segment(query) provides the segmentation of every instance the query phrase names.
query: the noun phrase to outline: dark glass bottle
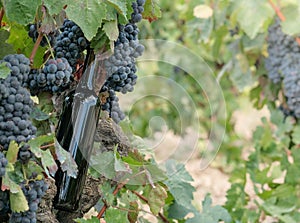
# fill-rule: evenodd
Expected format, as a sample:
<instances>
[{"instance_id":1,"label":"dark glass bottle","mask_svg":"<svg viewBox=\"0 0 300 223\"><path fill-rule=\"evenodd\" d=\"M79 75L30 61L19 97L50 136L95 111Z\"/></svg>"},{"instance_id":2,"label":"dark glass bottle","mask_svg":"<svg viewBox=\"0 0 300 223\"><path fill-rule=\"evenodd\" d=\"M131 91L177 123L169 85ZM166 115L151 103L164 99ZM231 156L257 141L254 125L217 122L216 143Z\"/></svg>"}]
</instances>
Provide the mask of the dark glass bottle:
<instances>
[{"instance_id":1,"label":"dark glass bottle","mask_svg":"<svg viewBox=\"0 0 300 223\"><path fill-rule=\"evenodd\" d=\"M100 104L98 96L99 91L96 86L95 80L100 78L96 76L101 74L98 69L101 68L99 61L95 60L95 56L88 51L88 53L84 68L84 73L75 91L73 91L65 98L63 112L61 115L58 125L56 133L57 140L64 149L70 152L72 156L75 160L78 167L78 171L77 178L73 178L69 176L59 168L55 176L55 178L57 189L57 193L54 199L54 206L56 209L73 212L79 208L79 203L84 186L88 169L90 155L92 151L95 133L99 118L100 110ZM105 80L105 78L100 79Z\"/></svg>"}]
</instances>

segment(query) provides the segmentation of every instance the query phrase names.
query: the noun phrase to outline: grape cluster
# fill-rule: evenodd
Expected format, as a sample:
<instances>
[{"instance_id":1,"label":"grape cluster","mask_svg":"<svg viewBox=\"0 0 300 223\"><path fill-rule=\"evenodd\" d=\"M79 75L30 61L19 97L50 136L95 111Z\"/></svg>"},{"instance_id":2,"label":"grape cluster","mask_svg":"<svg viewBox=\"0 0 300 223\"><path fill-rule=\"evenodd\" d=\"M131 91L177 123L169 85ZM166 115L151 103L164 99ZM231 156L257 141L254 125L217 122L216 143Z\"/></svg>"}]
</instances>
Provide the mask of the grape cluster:
<instances>
[{"instance_id":1,"label":"grape cluster","mask_svg":"<svg viewBox=\"0 0 300 223\"><path fill-rule=\"evenodd\" d=\"M280 20L276 19L275 23L269 27L268 46L268 52L269 56L266 58L265 65L268 72L269 77L273 83L283 83L284 94L287 99L287 103L289 111L284 110L286 111L283 113L292 115L300 119L300 46L297 42L294 37L288 35L283 33L281 29Z\"/></svg>"},{"instance_id":2,"label":"grape cluster","mask_svg":"<svg viewBox=\"0 0 300 223\"><path fill-rule=\"evenodd\" d=\"M5 172L6 165L7 167L8 162L5 156L1 151L0 154L0 177L3 177L4 176L6 171Z\"/></svg>"},{"instance_id":3,"label":"grape cluster","mask_svg":"<svg viewBox=\"0 0 300 223\"><path fill-rule=\"evenodd\" d=\"M30 146L27 144L25 144L21 146L19 150L18 157L19 160L23 163L27 163L32 156L32 154L30 150Z\"/></svg>"},{"instance_id":4,"label":"grape cluster","mask_svg":"<svg viewBox=\"0 0 300 223\"><path fill-rule=\"evenodd\" d=\"M35 95L39 92L44 91L54 92L52 93L60 92L68 87L71 82L72 82L73 78L72 73L72 69L68 62L65 58L59 58L55 60L53 59L48 60L45 65L43 69L39 70L32 70L29 76L29 86L31 93L31 94Z\"/></svg>"},{"instance_id":5,"label":"grape cluster","mask_svg":"<svg viewBox=\"0 0 300 223\"><path fill-rule=\"evenodd\" d=\"M120 108L118 101L119 101L118 97L116 95L115 91L104 86L102 89L102 92L106 92L107 93L105 101L106 102L101 105L101 109L108 112L110 117L117 123L118 123L125 118L125 115Z\"/></svg>"},{"instance_id":6,"label":"grape cluster","mask_svg":"<svg viewBox=\"0 0 300 223\"><path fill-rule=\"evenodd\" d=\"M11 54L13 55L8 55L4 57L2 62L6 62L7 67L9 67L11 71L9 77L16 77L18 82L19 82L23 85L21 86L26 86L28 81L28 78L30 70L30 60L27 58L22 54Z\"/></svg>"},{"instance_id":7,"label":"grape cluster","mask_svg":"<svg viewBox=\"0 0 300 223\"><path fill-rule=\"evenodd\" d=\"M56 31L51 32L45 36L44 35L39 45L43 47L48 45L47 39L48 39L51 46L53 46L54 45L56 41L56 37L57 37L59 33L58 30L54 30ZM28 36L32 38L35 43L39 35L38 28L37 24L29 24L28 28L29 26ZM40 27L40 24L39 25Z\"/></svg>"},{"instance_id":8,"label":"grape cluster","mask_svg":"<svg viewBox=\"0 0 300 223\"><path fill-rule=\"evenodd\" d=\"M18 143L24 142L29 140L34 137L36 132L36 128L32 124L30 120L30 114L32 110L33 102L30 97L30 93L26 89L22 87L20 82L18 81L17 77L9 76L4 80L0 80L1 93L0 96L1 99L0 104L0 144L6 149L8 148L10 141L14 140Z\"/></svg>"},{"instance_id":9,"label":"grape cluster","mask_svg":"<svg viewBox=\"0 0 300 223\"><path fill-rule=\"evenodd\" d=\"M125 25L119 25L119 34L118 38L115 43L115 47L114 52L105 62L105 66L107 73L108 77L101 91L106 92L109 96L104 104L102 104L102 110L105 110L109 112L111 118L117 123L125 118L124 114L119 107L118 98L115 93L115 91L125 94L129 92L132 92L137 81L137 76L136 74L137 70L135 62L137 57L141 56L144 50L144 46L139 43L138 37L139 29L135 23L141 21L142 17L141 13L144 11L145 0L139 0L132 4L133 12L129 23Z\"/></svg>"},{"instance_id":10,"label":"grape cluster","mask_svg":"<svg viewBox=\"0 0 300 223\"><path fill-rule=\"evenodd\" d=\"M83 51L87 48L88 44L88 42L79 26L74 23L73 21L69 20L66 19L63 24L64 25L60 28L61 32L58 36L56 40L56 43L54 47L55 56L58 58L66 58L73 69L74 72L76 69L75 65L76 65L78 59L81 59L83 56Z\"/></svg>"},{"instance_id":11,"label":"grape cluster","mask_svg":"<svg viewBox=\"0 0 300 223\"><path fill-rule=\"evenodd\" d=\"M144 12L144 8L145 0L137 0L137 1L132 3L133 14L132 12L131 17L131 18L130 22L135 23L137 23L141 21L142 19L142 13Z\"/></svg>"},{"instance_id":12,"label":"grape cluster","mask_svg":"<svg viewBox=\"0 0 300 223\"><path fill-rule=\"evenodd\" d=\"M269 27L268 32L268 56L265 61L265 66L268 72L269 77L275 84L280 82L284 75L282 71L285 67L289 66L290 63L293 63L289 58L291 55L300 54L300 48L299 44L295 40L295 38L284 33L282 31L279 19L276 19L275 23Z\"/></svg>"},{"instance_id":13,"label":"grape cluster","mask_svg":"<svg viewBox=\"0 0 300 223\"><path fill-rule=\"evenodd\" d=\"M9 222L12 223L35 223L37 222L36 217L36 212L38 208L39 203L41 199L44 195L46 191L48 188L48 186L44 180L37 180L33 181L30 181L28 185L22 182L21 186L22 190L27 200L29 206L29 210L24 212L16 213L18 212L12 212Z\"/></svg>"}]
</instances>

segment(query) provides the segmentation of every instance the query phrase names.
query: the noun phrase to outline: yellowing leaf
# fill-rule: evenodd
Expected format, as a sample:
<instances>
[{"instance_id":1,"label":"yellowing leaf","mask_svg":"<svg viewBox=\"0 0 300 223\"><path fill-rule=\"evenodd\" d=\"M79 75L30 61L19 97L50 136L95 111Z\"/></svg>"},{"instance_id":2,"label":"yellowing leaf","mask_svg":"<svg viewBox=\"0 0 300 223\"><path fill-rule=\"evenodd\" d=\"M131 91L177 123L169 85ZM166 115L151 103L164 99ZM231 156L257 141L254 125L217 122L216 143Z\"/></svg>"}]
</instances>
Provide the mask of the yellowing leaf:
<instances>
[{"instance_id":1,"label":"yellowing leaf","mask_svg":"<svg viewBox=\"0 0 300 223\"><path fill-rule=\"evenodd\" d=\"M193 11L193 15L198 18L205 19L209 18L213 15L213 11L210 6L204 5L199 5L195 7Z\"/></svg>"},{"instance_id":2,"label":"yellowing leaf","mask_svg":"<svg viewBox=\"0 0 300 223\"><path fill-rule=\"evenodd\" d=\"M19 192L15 193L10 193L10 206L12 211L17 212L23 212L29 210L28 202L27 201L25 196L23 192L20 187Z\"/></svg>"}]
</instances>

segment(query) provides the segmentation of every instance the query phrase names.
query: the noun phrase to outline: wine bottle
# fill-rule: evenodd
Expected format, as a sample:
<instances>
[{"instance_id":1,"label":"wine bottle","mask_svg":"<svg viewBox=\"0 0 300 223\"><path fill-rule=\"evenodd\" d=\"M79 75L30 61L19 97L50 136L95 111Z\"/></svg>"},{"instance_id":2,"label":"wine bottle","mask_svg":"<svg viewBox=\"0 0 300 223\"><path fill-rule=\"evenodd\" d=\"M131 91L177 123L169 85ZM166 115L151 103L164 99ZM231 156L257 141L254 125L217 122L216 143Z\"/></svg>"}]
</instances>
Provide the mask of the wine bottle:
<instances>
[{"instance_id":1,"label":"wine bottle","mask_svg":"<svg viewBox=\"0 0 300 223\"><path fill-rule=\"evenodd\" d=\"M85 183L89 162L90 155L92 151L95 133L99 118L100 111L99 90L99 85L103 85L106 78L101 78L96 76L106 74L100 70L104 68L101 65L101 60L96 59L92 52L88 50L87 58L85 62L83 75L76 89L68 94L65 98L63 111L60 118L56 132L56 137L61 146L71 154L77 164L78 170L77 177L73 178L59 168L55 176L55 178L57 189L57 193L54 199L54 207L59 210L72 212L78 210L81 196ZM100 79L104 82L99 84Z\"/></svg>"}]
</instances>

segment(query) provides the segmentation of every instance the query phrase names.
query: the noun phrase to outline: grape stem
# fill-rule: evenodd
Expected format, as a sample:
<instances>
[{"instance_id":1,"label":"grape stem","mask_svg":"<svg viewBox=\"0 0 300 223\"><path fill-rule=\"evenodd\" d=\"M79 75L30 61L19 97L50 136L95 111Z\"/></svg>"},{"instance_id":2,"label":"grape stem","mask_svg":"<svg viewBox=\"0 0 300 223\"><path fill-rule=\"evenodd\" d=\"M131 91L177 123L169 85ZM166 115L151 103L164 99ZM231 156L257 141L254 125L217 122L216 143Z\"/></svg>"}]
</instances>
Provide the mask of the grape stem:
<instances>
[{"instance_id":1,"label":"grape stem","mask_svg":"<svg viewBox=\"0 0 300 223\"><path fill-rule=\"evenodd\" d=\"M2 26L2 21L4 14L5 13L4 8L1 8L0 15L0 29Z\"/></svg>"},{"instance_id":2,"label":"grape stem","mask_svg":"<svg viewBox=\"0 0 300 223\"><path fill-rule=\"evenodd\" d=\"M35 43L29 59L30 59L31 64L33 64L34 58L36 54L38 48L40 44L43 37L43 33L40 32L37 39Z\"/></svg>"},{"instance_id":3,"label":"grape stem","mask_svg":"<svg viewBox=\"0 0 300 223\"><path fill-rule=\"evenodd\" d=\"M282 12L281 12L280 8L275 5L272 0L268 0L268 1L274 10L281 21L285 21L286 19Z\"/></svg>"},{"instance_id":4,"label":"grape stem","mask_svg":"<svg viewBox=\"0 0 300 223\"><path fill-rule=\"evenodd\" d=\"M147 198L135 191L131 191L131 192L141 199L143 201L148 204L149 202ZM168 219L162 214L160 212L158 215L164 223L169 223Z\"/></svg>"}]
</instances>

